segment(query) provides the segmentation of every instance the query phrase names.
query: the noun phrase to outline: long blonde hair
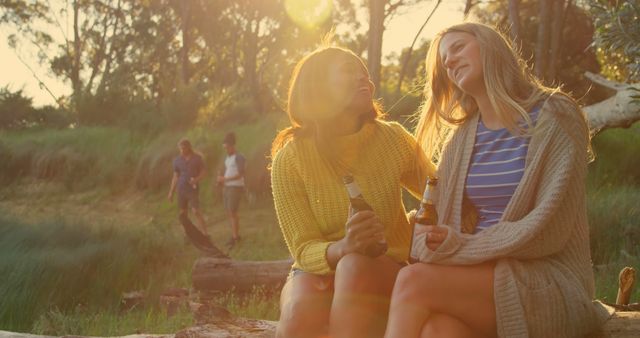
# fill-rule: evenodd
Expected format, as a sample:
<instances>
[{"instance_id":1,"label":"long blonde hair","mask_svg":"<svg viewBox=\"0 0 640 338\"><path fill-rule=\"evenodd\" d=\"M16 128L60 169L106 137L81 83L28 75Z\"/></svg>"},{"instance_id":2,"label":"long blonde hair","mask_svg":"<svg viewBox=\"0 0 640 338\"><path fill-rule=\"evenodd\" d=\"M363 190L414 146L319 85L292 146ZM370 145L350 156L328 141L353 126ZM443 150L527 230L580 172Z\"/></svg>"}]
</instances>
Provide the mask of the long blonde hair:
<instances>
[{"instance_id":1,"label":"long blonde hair","mask_svg":"<svg viewBox=\"0 0 640 338\"><path fill-rule=\"evenodd\" d=\"M426 67L425 102L421 111L416 130L417 139L427 153L428 158L437 161L444 144L451 131L478 112L478 107L474 99L456 86L448 77L439 52L441 40L448 33L461 32L473 35L478 42L483 70L484 82L490 102L499 119L513 135L529 135L531 123L528 111L558 89L546 87L533 75L524 61L513 48L505 36L492 27L484 24L468 22L452 26L442 31L433 38L426 59ZM527 122L528 128L521 127L517 122L521 119Z\"/></svg>"},{"instance_id":2,"label":"long blonde hair","mask_svg":"<svg viewBox=\"0 0 640 338\"><path fill-rule=\"evenodd\" d=\"M322 46L304 57L296 64L291 77L288 94L287 113L291 125L279 132L272 143L271 152L272 158L289 142L298 138L309 137L314 141L322 157L333 166L336 164L331 153L329 141L319 128L318 121L331 114L332 110L343 109L347 102L328 102L329 92L328 73L329 65L337 61L339 57L349 56L357 60L366 71L366 67L361 59L350 50L332 46ZM372 105L373 109L369 113L362 115L363 122L371 121L384 117L380 104L373 100Z\"/></svg>"}]
</instances>

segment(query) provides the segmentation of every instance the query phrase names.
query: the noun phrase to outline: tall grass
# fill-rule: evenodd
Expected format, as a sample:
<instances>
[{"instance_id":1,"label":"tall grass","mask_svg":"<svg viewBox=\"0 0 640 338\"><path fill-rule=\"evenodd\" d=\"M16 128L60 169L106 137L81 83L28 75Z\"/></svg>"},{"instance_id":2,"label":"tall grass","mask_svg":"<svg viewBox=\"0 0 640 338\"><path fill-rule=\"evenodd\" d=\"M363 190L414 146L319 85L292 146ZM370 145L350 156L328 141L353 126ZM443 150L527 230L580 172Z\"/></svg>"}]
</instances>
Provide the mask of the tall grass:
<instances>
[{"instance_id":1,"label":"tall grass","mask_svg":"<svg viewBox=\"0 0 640 338\"><path fill-rule=\"evenodd\" d=\"M594 263L598 298L615 301L618 273L623 266L631 266L640 269L640 158L640 124L637 123L628 129L615 129L607 130L596 136L592 143L596 157L595 161L590 164L587 182L587 201L590 230L592 258ZM640 301L640 288L636 288L631 300Z\"/></svg>"},{"instance_id":2,"label":"tall grass","mask_svg":"<svg viewBox=\"0 0 640 338\"><path fill-rule=\"evenodd\" d=\"M140 136L122 129L98 127L86 127L75 129L30 131L22 132L5 132L0 140L0 158L5 159L1 165L0 180L5 184L13 182L22 177L33 177L42 179L63 181L69 190L86 189L92 189L96 187L106 187L116 189L127 186L131 180L130 173L135 166L142 150L144 143Z\"/></svg>"},{"instance_id":3,"label":"tall grass","mask_svg":"<svg viewBox=\"0 0 640 338\"><path fill-rule=\"evenodd\" d=\"M221 144L225 133L229 131L235 131L238 137L238 150L244 154L251 163L247 175L250 181L259 180L266 172L268 147L275 133L278 116L269 113L258 123L251 125L228 126L226 130L218 129L212 130L200 127L184 132L168 131L158 134L143 134L120 128L106 127L85 127L61 130L30 130L18 132L0 131L0 183L10 184L24 177L60 181L71 191L91 190L99 187L108 189L116 193L133 187L139 190L157 190L167 186L172 174L172 160L178 154L177 143L183 136L189 138L197 149L204 155L209 175L215 175L224 157Z\"/></svg>"},{"instance_id":4,"label":"tall grass","mask_svg":"<svg viewBox=\"0 0 640 338\"><path fill-rule=\"evenodd\" d=\"M232 292L228 292L220 296L216 301L227 309L236 316L247 318L259 318L269 320L277 320L279 317L279 290L268 290L264 288L258 287L247 294L236 294Z\"/></svg>"},{"instance_id":5,"label":"tall grass","mask_svg":"<svg viewBox=\"0 0 640 338\"><path fill-rule=\"evenodd\" d=\"M193 262L193 254L186 258L182 253L184 244L173 236L162 235L156 228L122 227L118 224L74 224L59 220L36 224L26 224L3 218L0 222L0 289L0 322L4 329L20 331L31 330L32 324L41 314L52 311L67 312L80 306L90 309L117 309L122 292L141 289L153 294L158 294L162 286L179 281L186 283L189 279L190 265L184 262Z\"/></svg>"},{"instance_id":6,"label":"tall grass","mask_svg":"<svg viewBox=\"0 0 640 338\"><path fill-rule=\"evenodd\" d=\"M47 221L35 217L26 222L22 220L0 218L0 325L3 330L22 331L52 335L124 335L136 332L159 333L175 332L191 322L191 315L185 307L175 316L168 318L158 303L160 293L170 287L191 288L191 268L199 253L189 244L176 220L177 211L175 205L166 201L164 194L152 194L138 201L132 208L144 210L153 217L149 222L135 224L123 223L124 216L105 214L103 219L88 219L79 215L62 217L69 206L61 204L56 198L40 199L35 198L32 207L36 209L43 204L60 204L62 213L55 219ZM252 209L245 201L240 219L242 239L229 253L236 260L259 260L282 259L288 257L270 201L261 201ZM279 294L258 289L251 293L243 295L230 293L221 295L215 301L236 315L255 318L277 319ZM221 204L212 205L213 195L205 193L202 199L210 234L219 247L223 249L230 232ZM140 310L122 312L119 305L122 293L140 289L146 292L148 300ZM99 213L102 202L96 201L93 206ZM21 200L29 200L30 194L20 195Z\"/></svg>"}]
</instances>

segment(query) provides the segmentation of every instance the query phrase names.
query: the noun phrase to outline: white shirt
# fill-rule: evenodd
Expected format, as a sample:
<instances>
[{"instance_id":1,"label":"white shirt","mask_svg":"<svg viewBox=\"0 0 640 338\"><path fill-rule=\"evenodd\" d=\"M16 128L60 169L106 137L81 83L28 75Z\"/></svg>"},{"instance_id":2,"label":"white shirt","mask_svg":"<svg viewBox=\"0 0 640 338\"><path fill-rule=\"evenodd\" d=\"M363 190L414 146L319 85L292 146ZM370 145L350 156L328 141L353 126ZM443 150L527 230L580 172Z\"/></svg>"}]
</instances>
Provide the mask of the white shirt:
<instances>
[{"instance_id":1,"label":"white shirt","mask_svg":"<svg viewBox=\"0 0 640 338\"><path fill-rule=\"evenodd\" d=\"M233 154L226 157L225 162L225 171L224 176L225 178L237 176L239 174L239 170L236 159L237 154ZM224 184L226 186L231 186L244 187L245 183L244 176L241 178L229 181L225 181Z\"/></svg>"}]
</instances>

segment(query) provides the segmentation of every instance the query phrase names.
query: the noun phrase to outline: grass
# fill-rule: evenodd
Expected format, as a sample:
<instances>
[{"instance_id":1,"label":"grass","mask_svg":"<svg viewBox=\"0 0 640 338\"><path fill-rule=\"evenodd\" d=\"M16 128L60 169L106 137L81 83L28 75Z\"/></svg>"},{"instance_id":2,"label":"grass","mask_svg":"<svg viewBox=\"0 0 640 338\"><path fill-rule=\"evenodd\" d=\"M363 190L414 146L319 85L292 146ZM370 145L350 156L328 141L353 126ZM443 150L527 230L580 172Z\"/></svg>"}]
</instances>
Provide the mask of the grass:
<instances>
[{"instance_id":1,"label":"grass","mask_svg":"<svg viewBox=\"0 0 640 338\"><path fill-rule=\"evenodd\" d=\"M22 177L32 177L63 182L69 190L86 190L98 187L107 187L111 189L120 189L127 186L130 182L130 176L126 174L126 170L135 166L144 145L144 139L128 131L120 129L99 127L87 127L76 129L32 131L26 132L5 132L0 140L0 157L4 160L0 167L0 181L6 184L11 183Z\"/></svg>"},{"instance_id":2,"label":"grass","mask_svg":"<svg viewBox=\"0 0 640 338\"><path fill-rule=\"evenodd\" d=\"M112 194L98 192L68 193L61 183L36 184L33 188L26 181L15 185L25 189L5 189L0 196L0 209L14 218L0 218L0 295L0 328L5 330L57 335L124 335L136 332L161 333L175 332L187 325L193 324L189 310L185 309L168 319L157 301L161 292L172 287L191 288L191 268L199 253L189 244L176 221L176 205L168 202L163 194L140 194L118 196L127 206L109 200ZM270 201L261 201L250 208L244 200L241 222L243 240L229 253L234 259L249 260L282 259L288 257ZM228 294L220 295L216 301L236 315L255 318L276 319L278 314L277 294L260 289L245 295ZM231 234L217 196L211 190L202 195L201 204L211 206L204 209L213 241L222 248ZM138 311L122 312L119 305L121 293L140 289L146 292L150 301ZM83 207L82 203L91 203L91 207ZM47 191L44 197L38 191Z\"/></svg>"},{"instance_id":3,"label":"grass","mask_svg":"<svg viewBox=\"0 0 640 338\"><path fill-rule=\"evenodd\" d=\"M119 194L132 188L156 191L167 186L172 174L172 160L177 154L177 142L184 137L189 138L197 149L204 155L207 166L213 174L223 160L222 140L226 131L235 131L238 135L238 149L253 163L260 161L260 165L247 168L247 176L252 177L259 176L265 172L267 154L270 142L275 135L278 116L271 114L264 116L263 120L256 124L231 127L227 130L211 130L201 127L196 128L183 133L171 131L158 134L137 134L128 130L110 127L85 127L73 129L55 130L0 131L0 184L9 185L23 178L35 178L61 182L70 191L85 191L99 188L106 189L115 194Z\"/></svg>"},{"instance_id":4,"label":"grass","mask_svg":"<svg viewBox=\"0 0 640 338\"><path fill-rule=\"evenodd\" d=\"M79 335L112 336L137 333L171 333L193 324L192 315L184 308L168 317L156 299L163 290L175 287L190 288L191 266L199 254L185 239L176 219L176 205L166 200L171 159L175 154L174 144L182 135L167 133L150 138L133 135L126 131L104 128L84 128L79 130L30 132L18 134L0 134L0 180L11 183L0 189L0 273L0 329L50 335ZM617 291L617 274L624 265L640 269L640 172L640 123L629 129L606 130L593 140L596 159L590 166L587 184L592 253L598 298L613 302ZM267 197L251 205L244 201L240 216L242 240L229 254L236 260L270 260L288 257L271 203ZM218 296L216 301L237 316L275 320L278 315L278 292L257 289L247 294L226 293ZM222 248L231 234L221 205L220 191L212 189L210 179L203 184L201 201L213 241ZM249 158L261 158L273 135L276 123L270 120L264 125L241 126L235 129L239 136L239 146ZM222 154L219 144L225 132L195 129L185 133L206 156L211 173ZM123 312L119 306L121 293L143 289L150 299L143 307ZM67 159L55 175L38 178L48 163L61 156ZM5 169L15 170L27 158L29 166L16 177ZM640 301L640 288L636 288L631 300Z\"/></svg>"},{"instance_id":5,"label":"grass","mask_svg":"<svg viewBox=\"0 0 640 338\"><path fill-rule=\"evenodd\" d=\"M123 314L118 312L98 310L90 311L81 307L78 307L66 313L58 310L51 310L41 315L33 325L32 333L43 335L59 335L63 333L70 335L106 336L118 336L135 333L147 333L152 332L157 334L168 333L173 333L193 325L192 315L186 308L169 317L165 311L154 309L148 309L134 310Z\"/></svg>"},{"instance_id":6,"label":"grass","mask_svg":"<svg viewBox=\"0 0 640 338\"><path fill-rule=\"evenodd\" d=\"M267 290L263 288L255 288L251 293L244 295L240 295L230 292L220 296L217 300L217 302L226 308L232 313L237 316L248 318L259 318L269 320L277 320L279 316L279 291Z\"/></svg>"},{"instance_id":7,"label":"grass","mask_svg":"<svg viewBox=\"0 0 640 338\"><path fill-rule=\"evenodd\" d=\"M630 129L616 129L606 130L594 138L592 142L596 159L590 164L587 182L587 199L588 215L591 232L591 249L596 281L596 297L615 303L619 270L625 266L631 266L640 272L640 203L640 156L636 156L640 151L640 124L636 123ZM631 299L636 302L640 301L640 288L636 287Z\"/></svg>"},{"instance_id":8,"label":"grass","mask_svg":"<svg viewBox=\"0 0 640 338\"><path fill-rule=\"evenodd\" d=\"M119 224L107 223L79 224L56 220L33 224L25 224L9 219L0 219L0 254L3 258L0 264L0 275L3 280L0 284L0 322L3 328L20 331L31 329L30 325L42 312L54 309L65 312L82 304L91 304L91 308L117 309L121 293L130 290L146 290L151 294L158 294L162 287L177 283L187 284L190 279L189 265L185 265L185 260L192 261L194 253L185 258L183 243L174 236L163 235L154 228L158 224L150 224L146 227L123 227Z\"/></svg>"}]
</instances>

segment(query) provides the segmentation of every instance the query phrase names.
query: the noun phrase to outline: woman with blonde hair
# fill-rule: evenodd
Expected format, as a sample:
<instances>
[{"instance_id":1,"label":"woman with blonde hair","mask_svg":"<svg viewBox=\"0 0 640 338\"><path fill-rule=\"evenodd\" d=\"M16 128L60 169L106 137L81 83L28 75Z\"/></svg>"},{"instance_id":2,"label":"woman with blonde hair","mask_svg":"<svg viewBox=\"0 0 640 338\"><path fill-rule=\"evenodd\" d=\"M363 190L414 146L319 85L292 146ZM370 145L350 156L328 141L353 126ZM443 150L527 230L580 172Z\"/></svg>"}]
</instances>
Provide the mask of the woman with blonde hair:
<instances>
[{"instance_id":1,"label":"woman with blonde hair","mask_svg":"<svg viewBox=\"0 0 640 338\"><path fill-rule=\"evenodd\" d=\"M427 173L434 171L420 151L415 140L400 124L382 121L382 111L372 98L374 88L365 65L360 58L348 50L335 47L322 47L306 56L295 66L290 84L287 110L291 126L281 131L272 144L272 186L275 208L283 235L294 262L291 273L282 291L280 305L281 312L276 337L382 337L387 319L389 299L397 273L408 256L411 233L401 196L403 187L419 197ZM345 175L351 175L362 195L373 211L360 211L350 216L350 200L342 180ZM371 253L367 249L384 239L388 245L386 252Z\"/></svg>"},{"instance_id":2,"label":"woman with blonde hair","mask_svg":"<svg viewBox=\"0 0 640 338\"><path fill-rule=\"evenodd\" d=\"M593 303L594 282L591 268L584 182L589 154L589 134L584 114L572 99L557 89L547 88L532 76L526 65L503 36L490 26L476 23L464 23L445 29L433 39L426 61L427 79L425 94L426 100L417 128L418 140L431 158L437 158L439 180L437 198L438 225L421 227L413 248L422 262L403 268L400 272L393 291L386 337L580 337L597 327L609 314L597 303ZM461 207L463 196L468 196L478 211L480 219L474 234L460 233Z\"/></svg>"}]
</instances>

